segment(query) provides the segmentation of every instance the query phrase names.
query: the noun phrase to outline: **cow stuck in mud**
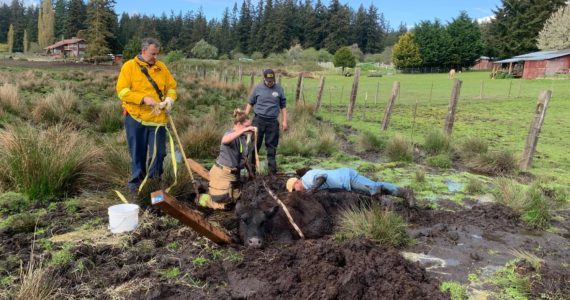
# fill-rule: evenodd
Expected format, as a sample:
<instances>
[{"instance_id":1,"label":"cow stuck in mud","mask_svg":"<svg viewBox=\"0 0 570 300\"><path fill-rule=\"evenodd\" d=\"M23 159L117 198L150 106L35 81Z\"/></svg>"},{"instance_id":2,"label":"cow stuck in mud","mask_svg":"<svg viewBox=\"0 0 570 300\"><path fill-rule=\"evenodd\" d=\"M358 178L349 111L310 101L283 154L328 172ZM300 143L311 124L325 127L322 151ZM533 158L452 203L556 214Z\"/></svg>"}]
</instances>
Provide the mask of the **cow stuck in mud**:
<instances>
[{"instance_id":1,"label":"cow stuck in mud","mask_svg":"<svg viewBox=\"0 0 570 300\"><path fill-rule=\"evenodd\" d=\"M322 191L313 194L305 192L283 192L285 184L284 180L279 178L272 178L267 181L270 189L277 193L291 214L295 222L301 229L306 238L319 238L333 232L336 218L341 211L350 207L362 205L374 201L379 201L380 197L372 197L352 192L340 191L336 192ZM267 242L273 241L289 242L300 237L289 222L283 211L272 197L267 192L260 178L248 183L244 190L241 199L237 204L235 212L239 220L239 235L245 246L256 248L263 248Z\"/></svg>"}]
</instances>

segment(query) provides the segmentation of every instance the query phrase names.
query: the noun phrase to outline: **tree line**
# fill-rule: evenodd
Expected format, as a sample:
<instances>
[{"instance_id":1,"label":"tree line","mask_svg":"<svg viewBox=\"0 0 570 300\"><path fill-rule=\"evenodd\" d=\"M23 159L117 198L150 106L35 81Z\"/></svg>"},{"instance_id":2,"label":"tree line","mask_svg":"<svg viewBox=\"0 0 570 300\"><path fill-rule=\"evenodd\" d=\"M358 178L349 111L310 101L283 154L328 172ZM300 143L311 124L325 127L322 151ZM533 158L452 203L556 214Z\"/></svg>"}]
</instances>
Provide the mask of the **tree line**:
<instances>
[{"instance_id":1,"label":"tree line","mask_svg":"<svg viewBox=\"0 0 570 300\"><path fill-rule=\"evenodd\" d=\"M159 16L122 13L119 17L114 10L115 0L43 0L39 6L24 6L22 0L14 0L9 4L0 5L0 43L10 42L13 53L28 50L40 50L46 45L62 39L75 36L87 39L89 46L89 55L104 55L108 53L121 53L127 48L136 48L142 37L150 36L158 38L163 44L163 52L178 50L189 56L193 55L192 49L205 43L216 48L218 57L235 57L239 54L258 57L282 52L300 44L304 49L312 48L333 53L345 46L355 45L365 54L381 53L386 47L395 45L394 61L401 66L433 66L468 65L481 55L502 58L537 50L537 38L545 22L556 10L565 5L565 0L502 0L500 5L494 9L495 17L490 22L479 24L463 11L447 25L436 19L432 21L420 21L409 33L404 23L393 29L378 7L372 4L368 7L353 8L336 0L331 0L327 6L320 0L260 0L256 3L246 0L224 9L221 17L208 19L201 10L195 11L163 13Z\"/></svg>"}]
</instances>

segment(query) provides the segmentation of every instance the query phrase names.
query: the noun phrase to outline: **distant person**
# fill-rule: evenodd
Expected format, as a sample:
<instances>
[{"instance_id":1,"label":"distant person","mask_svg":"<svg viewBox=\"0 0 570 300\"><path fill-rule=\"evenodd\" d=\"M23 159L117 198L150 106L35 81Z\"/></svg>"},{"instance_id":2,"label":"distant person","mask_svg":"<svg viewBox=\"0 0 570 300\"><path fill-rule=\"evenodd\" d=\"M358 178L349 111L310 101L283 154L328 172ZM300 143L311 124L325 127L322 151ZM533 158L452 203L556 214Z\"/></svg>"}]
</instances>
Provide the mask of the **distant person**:
<instances>
[{"instance_id":1,"label":"distant person","mask_svg":"<svg viewBox=\"0 0 570 300\"><path fill-rule=\"evenodd\" d=\"M164 63L157 59L160 48L159 42L152 38L144 38L141 44L141 52L134 58L124 63L121 69L116 86L118 96L122 103L127 140L131 161L131 175L128 186L132 196L137 196L139 188L145 177L152 178L160 178L163 172L163 162L166 155L165 147L166 137L166 131L165 127L168 120L166 112L160 108L170 110L177 96L176 91L176 82ZM147 168L152 159L153 163Z\"/></svg>"},{"instance_id":2,"label":"distant person","mask_svg":"<svg viewBox=\"0 0 570 300\"><path fill-rule=\"evenodd\" d=\"M245 133L256 131L255 127L251 126L252 123L243 111L236 109L233 115L233 127L226 131L221 141L220 148L220 153L210 171L209 176L209 194L201 195L199 202L201 206L208 207L214 209L225 209L225 204L235 201L239 196L240 192L239 188L239 177L241 170L245 165L247 157L248 140Z\"/></svg>"},{"instance_id":3,"label":"distant person","mask_svg":"<svg viewBox=\"0 0 570 300\"><path fill-rule=\"evenodd\" d=\"M279 131L280 131L278 119L280 112L282 116L281 126L285 132L288 128L287 119L286 98L283 90L281 86L275 82L275 72L271 69L265 69L263 72L263 83L257 85L250 95L245 112L248 116L252 108L254 112L253 125L258 128L258 133L257 148L260 149L264 139L267 153L267 158L269 174L277 174L276 152L279 140Z\"/></svg>"},{"instance_id":4,"label":"distant person","mask_svg":"<svg viewBox=\"0 0 570 300\"><path fill-rule=\"evenodd\" d=\"M294 177L289 179L286 184L286 188L289 192L296 191L308 191L313 193L318 190L337 189L348 191L354 191L366 194L372 196L378 194L386 194L405 199L409 207L414 207L416 203L416 199L412 190L408 188L401 188L391 183L374 181L360 174L356 171L350 168L340 168L332 170L313 169L308 171L300 178Z\"/></svg>"}]
</instances>

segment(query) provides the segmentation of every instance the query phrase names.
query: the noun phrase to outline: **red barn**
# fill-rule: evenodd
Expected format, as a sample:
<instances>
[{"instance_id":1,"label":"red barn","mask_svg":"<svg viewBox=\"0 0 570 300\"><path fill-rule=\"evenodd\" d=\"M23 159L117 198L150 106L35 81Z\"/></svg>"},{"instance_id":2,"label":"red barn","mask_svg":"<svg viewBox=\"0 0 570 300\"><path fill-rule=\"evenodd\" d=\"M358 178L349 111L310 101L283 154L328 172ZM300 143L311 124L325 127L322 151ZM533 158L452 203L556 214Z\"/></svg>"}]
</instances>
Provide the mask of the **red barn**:
<instances>
[{"instance_id":1,"label":"red barn","mask_svg":"<svg viewBox=\"0 0 570 300\"><path fill-rule=\"evenodd\" d=\"M54 55L58 55L64 57L79 57L84 55L86 48L86 41L83 39L74 37L70 39L65 39L58 42L43 49L50 53Z\"/></svg>"},{"instance_id":2,"label":"red barn","mask_svg":"<svg viewBox=\"0 0 570 300\"><path fill-rule=\"evenodd\" d=\"M494 73L498 70L502 69L506 70L507 65L509 74L513 74L513 70L522 67L522 78L527 79L534 79L540 77L552 76L558 74L568 74L570 66L570 49L563 50L551 50L535 52L517 56L512 58L494 62Z\"/></svg>"}]
</instances>

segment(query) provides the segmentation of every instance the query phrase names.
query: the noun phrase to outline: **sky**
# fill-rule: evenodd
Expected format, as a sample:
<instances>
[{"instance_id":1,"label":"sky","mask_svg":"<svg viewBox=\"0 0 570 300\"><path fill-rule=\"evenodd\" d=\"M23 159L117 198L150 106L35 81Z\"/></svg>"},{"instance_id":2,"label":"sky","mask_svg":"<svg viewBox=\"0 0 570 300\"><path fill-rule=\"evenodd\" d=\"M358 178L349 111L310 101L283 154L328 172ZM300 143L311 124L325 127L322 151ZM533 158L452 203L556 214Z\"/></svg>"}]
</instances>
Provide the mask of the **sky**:
<instances>
[{"instance_id":1,"label":"sky","mask_svg":"<svg viewBox=\"0 0 570 300\"><path fill-rule=\"evenodd\" d=\"M492 10L501 4L501 0L387 0L341 0L340 2L356 9L362 4L367 8L372 2L376 6L393 28L397 27L403 22L409 28L423 20L433 21L437 18L445 23L458 16L461 10L465 10L471 18L480 19L492 16ZM160 16L164 11L168 16L172 10L176 15L178 12L197 11L201 8L208 19L220 19L224 8L232 8L236 1L241 6L242 0L210 0L206 1L200 0L116 0L115 10L119 15L125 12ZM24 0L25 4L39 3L39 0ZM0 0L0 3L8 3L12 0ZM327 6L330 0L321 0ZM259 0L251 0L256 6Z\"/></svg>"}]
</instances>

